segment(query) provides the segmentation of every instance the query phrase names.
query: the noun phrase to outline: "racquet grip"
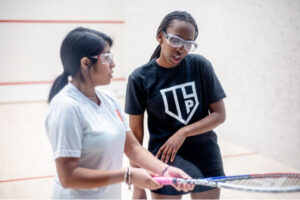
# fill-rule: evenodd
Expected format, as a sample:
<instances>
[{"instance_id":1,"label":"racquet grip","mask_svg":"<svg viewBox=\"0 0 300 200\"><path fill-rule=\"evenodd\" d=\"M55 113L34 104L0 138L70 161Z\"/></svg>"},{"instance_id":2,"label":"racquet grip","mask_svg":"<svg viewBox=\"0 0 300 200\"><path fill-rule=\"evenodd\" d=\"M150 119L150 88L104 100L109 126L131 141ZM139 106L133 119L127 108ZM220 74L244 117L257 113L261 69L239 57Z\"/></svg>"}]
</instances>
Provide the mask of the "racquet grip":
<instances>
[{"instance_id":1,"label":"racquet grip","mask_svg":"<svg viewBox=\"0 0 300 200\"><path fill-rule=\"evenodd\" d=\"M174 182L174 178L170 177L154 177L152 178L161 184L164 185L172 185Z\"/></svg>"}]
</instances>

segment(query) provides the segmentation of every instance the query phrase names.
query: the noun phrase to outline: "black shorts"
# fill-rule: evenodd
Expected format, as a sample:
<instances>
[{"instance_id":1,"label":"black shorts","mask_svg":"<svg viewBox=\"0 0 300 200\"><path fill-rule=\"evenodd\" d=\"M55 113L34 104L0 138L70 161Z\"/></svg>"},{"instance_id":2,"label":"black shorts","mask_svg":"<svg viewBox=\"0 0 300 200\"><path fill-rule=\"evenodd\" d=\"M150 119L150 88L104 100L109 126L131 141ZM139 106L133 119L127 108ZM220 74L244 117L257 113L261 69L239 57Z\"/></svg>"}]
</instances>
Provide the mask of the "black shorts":
<instances>
[{"instance_id":1,"label":"black shorts","mask_svg":"<svg viewBox=\"0 0 300 200\"><path fill-rule=\"evenodd\" d=\"M190 137L186 139L186 140L179 150L173 162L167 164L180 168L188 174L193 178L201 178L221 176L225 176L223 168L222 160L220 151L215 133L208 133L212 135L205 134L201 137ZM178 191L171 186L165 186L162 188L157 190L153 190L152 192L165 195L180 195L189 193L190 192ZM205 186L196 186L192 192L192 193L205 191L210 190L215 188ZM162 145L160 142L155 144L151 144L151 148L149 145L149 150L155 155L156 153Z\"/></svg>"}]
</instances>

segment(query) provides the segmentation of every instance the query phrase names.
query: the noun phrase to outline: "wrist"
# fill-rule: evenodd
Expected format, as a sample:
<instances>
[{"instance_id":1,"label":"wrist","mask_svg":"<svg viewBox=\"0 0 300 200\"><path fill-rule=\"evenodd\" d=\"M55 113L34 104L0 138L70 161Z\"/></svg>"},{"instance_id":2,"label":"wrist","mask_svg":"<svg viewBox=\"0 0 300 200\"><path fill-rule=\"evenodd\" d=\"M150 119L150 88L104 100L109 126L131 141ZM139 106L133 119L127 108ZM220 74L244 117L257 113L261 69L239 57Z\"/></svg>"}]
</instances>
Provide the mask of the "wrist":
<instances>
[{"instance_id":1,"label":"wrist","mask_svg":"<svg viewBox=\"0 0 300 200\"><path fill-rule=\"evenodd\" d=\"M132 168L131 167L127 167L125 171L124 180L124 181L128 186L129 191L131 188L131 176Z\"/></svg>"},{"instance_id":2,"label":"wrist","mask_svg":"<svg viewBox=\"0 0 300 200\"><path fill-rule=\"evenodd\" d=\"M179 130L179 134L183 136L182 137L186 138L187 136L188 138L189 132L189 131L187 127L184 127Z\"/></svg>"},{"instance_id":3,"label":"wrist","mask_svg":"<svg viewBox=\"0 0 300 200\"><path fill-rule=\"evenodd\" d=\"M168 166L164 166L166 167L162 170L161 175L162 176L164 176L169 168L170 166L171 165L166 165Z\"/></svg>"}]
</instances>

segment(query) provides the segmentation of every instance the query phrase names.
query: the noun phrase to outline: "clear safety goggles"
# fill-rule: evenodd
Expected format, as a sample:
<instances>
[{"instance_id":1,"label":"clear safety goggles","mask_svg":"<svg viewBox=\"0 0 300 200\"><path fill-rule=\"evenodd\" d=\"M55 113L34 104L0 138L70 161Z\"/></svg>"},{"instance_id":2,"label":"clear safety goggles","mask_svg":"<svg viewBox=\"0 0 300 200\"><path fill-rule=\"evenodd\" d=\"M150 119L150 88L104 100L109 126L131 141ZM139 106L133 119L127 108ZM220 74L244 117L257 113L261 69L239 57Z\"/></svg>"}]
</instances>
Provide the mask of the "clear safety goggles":
<instances>
[{"instance_id":1,"label":"clear safety goggles","mask_svg":"<svg viewBox=\"0 0 300 200\"><path fill-rule=\"evenodd\" d=\"M167 42L170 46L175 48L179 48L183 46L184 46L185 51L189 52L190 51L194 51L197 47L198 46L196 42L192 41L189 40L189 41L184 40L181 38L175 35L171 34L169 34L163 31L163 33L165 36L167 40Z\"/></svg>"},{"instance_id":2,"label":"clear safety goggles","mask_svg":"<svg viewBox=\"0 0 300 200\"><path fill-rule=\"evenodd\" d=\"M100 59L102 64L106 64L111 65L113 62L113 54L111 53L102 53L104 54L100 54L96 56L92 56L91 58L95 58Z\"/></svg>"}]
</instances>

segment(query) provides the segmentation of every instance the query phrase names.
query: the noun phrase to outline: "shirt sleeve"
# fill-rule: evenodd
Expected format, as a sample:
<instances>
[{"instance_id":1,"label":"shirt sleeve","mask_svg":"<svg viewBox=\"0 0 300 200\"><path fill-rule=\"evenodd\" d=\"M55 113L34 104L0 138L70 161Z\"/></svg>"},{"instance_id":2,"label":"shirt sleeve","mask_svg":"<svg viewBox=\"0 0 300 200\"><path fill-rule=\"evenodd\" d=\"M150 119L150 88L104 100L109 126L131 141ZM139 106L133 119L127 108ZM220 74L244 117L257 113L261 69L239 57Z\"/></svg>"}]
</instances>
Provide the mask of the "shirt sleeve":
<instances>
[{"instance_id":1,"label":"shirt sleeve","mask_svg":"<svg viewBox=\"0 0 300 200\"><path fill-rule=\"evenodd\" d=\"M125 111L126 113L135 115L142 114L144 113L146 105L146 94L144 90L143 91L142 83L140 83L136 77L135 79L133 75L130 75L128 81L126 94L125 107Z\"/></svg>"},{"instance_id":2,"label":"shirt sleeve","mask_svg":"<svg viewBox=\"0 0 300 200\"><path fill-rule=\"evenodd\" d=\"M46 129L54 155L54 159L61 157L81 157L82 139L82 129L80 123L78 112L76 112L76 108L70 104L62 102L60 102L50 106L50 110L46 119Z\"/></svg>"},{"instance_id":3,"label":"shirt sleeve","mask_svg":"<svg viewBox=\"0 0 300 200\"><path fill-rule=\"evenodd\" d=\"M219 80L216 75L211 63L208 63L205 68L204 71L204 78L205 76L207 90L208 104L211 104L219 101L226 97L226 95Z\"/></svg>"}]
</instances>

